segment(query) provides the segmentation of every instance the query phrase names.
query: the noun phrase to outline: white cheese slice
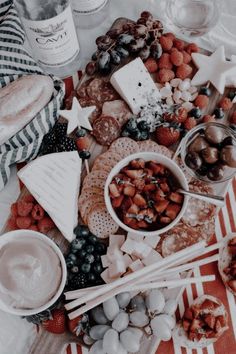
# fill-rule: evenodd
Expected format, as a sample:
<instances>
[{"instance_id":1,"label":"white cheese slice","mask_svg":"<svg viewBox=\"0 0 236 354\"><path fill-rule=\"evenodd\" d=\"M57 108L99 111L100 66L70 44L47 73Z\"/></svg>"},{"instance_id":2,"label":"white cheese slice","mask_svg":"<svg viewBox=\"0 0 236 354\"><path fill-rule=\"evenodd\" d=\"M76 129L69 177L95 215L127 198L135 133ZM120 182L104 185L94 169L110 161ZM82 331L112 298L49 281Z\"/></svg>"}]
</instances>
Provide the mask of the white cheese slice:
<instances>
[{"instance_id":1,"label":"white cheese slice","mask_svg":"<svg viewBox=\"0 0 236 354\"><path fill-rule=\"evenodd\" d=\"M30 163L18 172L19 177L27 188L37 201L49 215L63 235L70 243L75 237L73 230L76 226L78 222L78 198L80 185L81 165L81 159L76 151L69 152L55 153L40 157Z\"/></svg>"},{"instance_id":2,"label":"white cheese slice","mask_svg":"<svg viewBox=\"0 0 236 354\"><path fill-rule=\"evenodd\" d=\"M126 102L129 106L131 110L134 114L138 114L140 112L141 108L147 106L150 99L158 100L160 99L160 95L159 91L154 82L151 76L148 72L143 62L139 57L121 68L115 72L112 76L110 80L111 83L115 89Z\"/></svg>"}]
</instances>

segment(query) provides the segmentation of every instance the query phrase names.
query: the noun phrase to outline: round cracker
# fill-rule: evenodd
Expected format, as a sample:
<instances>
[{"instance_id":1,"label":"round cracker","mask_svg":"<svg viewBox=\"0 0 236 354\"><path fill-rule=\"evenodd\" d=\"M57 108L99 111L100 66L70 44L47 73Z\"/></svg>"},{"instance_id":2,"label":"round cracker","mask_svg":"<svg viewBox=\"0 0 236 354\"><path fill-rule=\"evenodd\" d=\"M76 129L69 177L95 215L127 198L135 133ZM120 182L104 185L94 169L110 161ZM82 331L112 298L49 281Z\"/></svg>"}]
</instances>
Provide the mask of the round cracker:
<instances>
[{"instance_id":1,"label":"round cracker","mask_svg":"<svg viewBox=\"0 0 236 354\"><path fill-rule=\"evenodd\" d=\"M92 171L84 178L84 182L86 182L87 179L93 178L97 179L95 178L107 179L108 173L109 172L103 171Z\"/></svg>"},{"instance_id":2,"label":"round cracker","mask_svg":"<svg viewBox=\"0 0 236 354\"><path fill-rule=\"evenodd\" d=\"M85 224L87 224L88 218L88 216L93 207L101 204L105 205L104 197L102 196L97 195L86 199L80 206L79 210L80 212L80 214Z\"/></svg>"},{"instance_id":3,"label":"round cracker","mask_svg":"<svg viewBox=\"0 0 236 354\"><path fill-rule=\"evenodd\" d=\"M142 152L153 152L161 154L169 158L172 158L173 152L166 147L158 144L155 142L149 139L149 140L138 142L139 148L141 153Z\"/></svg>"},{"instance_id":4,"label":"round cracker","mask_svg":"<svg viewBox=\"0 0 236 354\"><path fill-rule=\"evenodd\" d=\"M95 235L100 238L108 238L110 234L115 234L118 230L119 227L112 218L108 211L107 212L106 206L98 205L100 206L95 206L90 212L88 216L88 226L91 232Z\"/></svg>"},{"instance_id":5,"label":"round cracker","mask_svg":"<svg viewBox=\"0 0 236 354\"><path fill-rule=\"evenodd\" d=\"M122 160L122 158L118 153L108 150L108 151L104 153L98 157L96 159L93 166L94 170L98 169L100 169L95 167L98 165L99 167L105 165L106 166L111 170L118 162Z\"/></svg>"},{"instance_id":6,"label":"round cracker","mask_svg":"<svg viewBox=\"0 0 236 354\"><path fill-rule=\"evenodd\" d=\"M226 273L225 275L224 269L227 268L232 260L232 256L229 251L228 244L231 239L236 237L236 233L232 233L225 237L221 247L220 246L219 252L218 269L221 276L223 282L227 289L235 296L236 296L236 292L233 291L231 287L229 287L228 282L230 279L228 275Z\"/></svg>"},{"instance_id":7,"label":"round cracker","mask_svg":"<svg viewBox=\"0 0 236 354\"><path fill-rule=\"evenodd\" d=\"M132 140L131 138L125 137L121 137L114 141L111 145L109 151L112 151L110 150L117 152L123 158L124 158L132 154L139 152L139 147L136 141Z\"/></svg>"},{"instance_id":8,"label":"round cracker","mask_svg":"<svg viewBox=\"0 0 236 354\"><path fill-rule=\"evenodd\" d=\"M101 162L99 163L94 164L94 166L92 168L92 172L99 171L104 171L108 173L106 174L109 174L112 168L107 165L106 165Z\"/></svg>"},{"instance_id":9,"label":"round cracker","mask_svg":"<svg viewBox=\"0 0 236 354\"><path fill-rule=\"evenodd\" d=\"M181 322L179 322L175 327L172 333L174 343L182 347L192 349L204 348L212 344L217 341L220 336L228 329L228 324L224 327L222 327L222 330L219 335L215 338L203 338L198 341L192 341L188 339L186 331L184 330ZM226 310L223 304L220 300L213 296L209 295L202 295L194 300L191 305L199 305L201 304L207 299L217 303L220 306L213 310L215 315L220 316L218 315L222 315L226 318L226 324L228 320L228 315Z\"/></svg>"},{"instance_id":10,"label":"round cracker","mask_svg":"<svg viewBox=\"0 0 236 354\"><path fill-rule=\"evenodd\" d=\"M81 193L79 197L78 204L79 209L84 202L84 201L92 196L103 196L104 194L104 193L103 189L97 187L93 187L87 188L83 188Z\"/></svg>"},{"instance_id":11,"label":"round cracker","mask_svg":"<svg viewBox=\"0 0 236 354\"><path fill-rule=\"evenodd\" d=\"M96 187L103 189L104 189L106 181L106 178L99 178L91 177L84 180L83 184L83 188L87 188Z\"/></svg>"}]
</instances>

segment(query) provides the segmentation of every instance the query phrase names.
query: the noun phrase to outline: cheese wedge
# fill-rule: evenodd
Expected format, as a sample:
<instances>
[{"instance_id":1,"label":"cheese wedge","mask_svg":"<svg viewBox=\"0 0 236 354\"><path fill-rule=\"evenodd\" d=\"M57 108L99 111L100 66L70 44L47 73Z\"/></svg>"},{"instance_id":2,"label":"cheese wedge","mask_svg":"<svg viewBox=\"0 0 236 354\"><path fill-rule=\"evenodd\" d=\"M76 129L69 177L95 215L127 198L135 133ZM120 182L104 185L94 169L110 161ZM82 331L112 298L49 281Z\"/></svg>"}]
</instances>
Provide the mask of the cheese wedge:
<instances>
[{"instance_id":1,"label":"cheese wedge","mask_svg":"<svg viewBox=\"0 0 236 354\"><path fill-rule=\"evenodd\" d=\"M33 196L49 215L63 235L70 243L75 237L73 230L77 226L78 220L78 198L80 186L81 165L83 165L77 151L56 153L40 157L30 163L18 172L19 177Z\"/></svg>"}]
</instances>

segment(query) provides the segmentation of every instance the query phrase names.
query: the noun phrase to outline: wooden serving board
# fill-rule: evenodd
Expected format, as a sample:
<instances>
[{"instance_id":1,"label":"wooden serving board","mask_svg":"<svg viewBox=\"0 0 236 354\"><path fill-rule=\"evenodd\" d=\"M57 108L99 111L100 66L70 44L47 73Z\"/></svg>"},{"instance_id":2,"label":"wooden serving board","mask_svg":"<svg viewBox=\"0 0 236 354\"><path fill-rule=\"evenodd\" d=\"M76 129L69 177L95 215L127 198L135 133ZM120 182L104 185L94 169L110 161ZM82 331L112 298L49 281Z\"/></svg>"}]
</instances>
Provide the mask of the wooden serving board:
<instances>
[{"instance_id":1,"label":"wooden serving board","mask_svg":"<svg viewBox=\"0 0 236 354\"><path fill-rule=\"evenodd\" d=\"M64 335L54 335L45 331L41 327L30 350L30 354L59 354L66 343L73 342L79 342L79 339L69 333L65 333ZM155 336L151 337L144 337L143 339L141 348L138 354L142 354L146 353L151 354L155 353L160 342ZM48 237L58 244L58 245L64 254L68 253L69 244L61 234L57 228L48 233ZM91 136L89 136L91 157L89 160L89 167L91 168L96 157L107 150L107 148L96 143L95 139ZM211 88L213 93L210 98L210 102L204 114L211 114L214 110L221 96L212 86ZM230 182L221 183L213 185L213 187L215 194L225 196L227 192ZM181 296L184 288L180 289L171 290L170 297L176 298ZM24 186L18 200L19 200L24 196L29 193ZM84 74L77 88L78 89L82 83L86 81L89 77ZM227 117L232 114L233 109L227 113L224 120L219 122L227 124ZM118 19L112 27L119 25L121 21L125 22L128 19ZM83 166L82 177L82 181L86 174L85 166ZM206 50L202 50L201 53L207 54ZM9 231L6 226L4 232ZM228 89L224 92L227 94L229 90ZM99 75L95 76L99 78ZM108 76L107 80L109 80Z\"/></svg>"}]
</instances>

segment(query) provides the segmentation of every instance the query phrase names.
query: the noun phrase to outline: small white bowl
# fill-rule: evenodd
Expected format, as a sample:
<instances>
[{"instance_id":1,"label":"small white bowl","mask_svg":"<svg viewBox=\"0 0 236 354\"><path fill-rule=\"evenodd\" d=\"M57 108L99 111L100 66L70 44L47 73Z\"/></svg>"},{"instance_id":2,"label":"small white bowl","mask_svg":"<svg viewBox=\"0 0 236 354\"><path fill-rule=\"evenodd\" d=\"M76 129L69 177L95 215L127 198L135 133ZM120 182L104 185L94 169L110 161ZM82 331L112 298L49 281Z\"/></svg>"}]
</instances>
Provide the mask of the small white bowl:
<instances>
[{"instance_id":1,"label":"small white bowl","mask_svg":"<svg viewBox=\"0 0 236 354\"><path fill-rule=\"evenodd\" d=\"M146 161L150 161L152 160L163 165L170 170L175 177L176 177L183 189L189 190L188 183L186 178L183 172L179 166L175 162L168 158L163 155L157 153L151 152L143 152L130 155L119 162L111 171L107 178L104 191L105 201L106 207L113 219L120 227L128 232L134 233L138 235L146 236L159 235L166 232L175 226L179 221L182 217L186 210L189 198L188 196L184 196L182 208L175 220L173 220L170 224L163 228L155 231L141 231L133 229L129 227L120 220L117 215L112 206L111 201L109 194L109 186L115 175L119 173L121 169L128 165L132 160L138 159L142 159Z\"/></svg>"},{"instance_id":2,"label":"small white bowl","mask_svg":"<svg viewBox=\"0 0 236 354\"><path fill-rule=\"evenodd\" d=\"M61 251L57 245L49 238L45 235L41 233L35 231L29 230L16 230L4 234L0 236L0 248L10 242L17 241L22 237L27 237L29 240L32 239L36 245L37 239L48 245L55 253L58 257L61 265L62 276L61 277L61 282L54 296L46 303L38 308L32 309L17 309L10 306L4 302L0 299L0 309L6 312L14 315L23 316L29 316L40 313L40 312L44 311L53 305L59 298L63 292L66 283L67 277L67 269L65 259Z\"/></svg>"}]
</instances>

